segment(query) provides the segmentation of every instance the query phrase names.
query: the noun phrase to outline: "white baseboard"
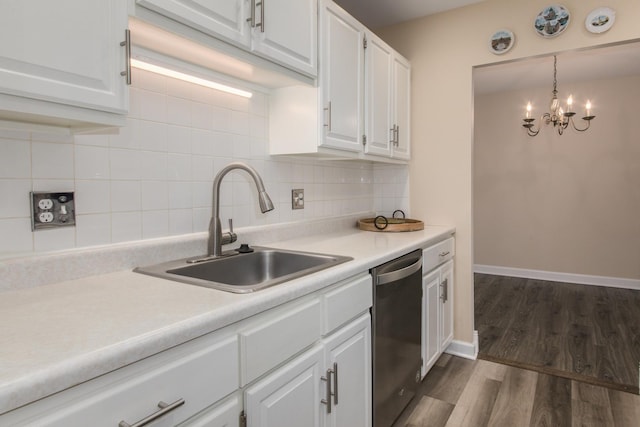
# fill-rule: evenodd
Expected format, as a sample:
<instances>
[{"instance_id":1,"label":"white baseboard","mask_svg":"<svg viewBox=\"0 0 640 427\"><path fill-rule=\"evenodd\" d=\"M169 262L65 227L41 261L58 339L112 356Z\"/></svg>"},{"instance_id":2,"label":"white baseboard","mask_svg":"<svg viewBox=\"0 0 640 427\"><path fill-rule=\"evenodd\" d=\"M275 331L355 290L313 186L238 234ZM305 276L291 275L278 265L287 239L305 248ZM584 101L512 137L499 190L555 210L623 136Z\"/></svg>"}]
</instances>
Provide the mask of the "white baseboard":
<instances>
[{"instance_id":1,"label":"white baseboard","mask_svg":"<svg viewBox=\"0 0 640 427\"><path fill-rule=\"evenodd\" d=\"M457 340L453 340L449 345L445 351L445 353L464 358L474 360L478 359L477 358L479 347L479 339L478 332L476 329L473 334L473 342L471 343Z\"/></svg>"},{"instance_id":2,"label":"white baseboard","mask_svg":"<svg viewBox=\"0 0 640 427\"><path fill-rule=\"evenodd\" d=\"M612 277L587 275L545 271L506 267L474 264L474 272L479 273L535 279L542 280L600 286L622 288L636 290L640 290L640 280Z\"/></svg>"}]
</instances>

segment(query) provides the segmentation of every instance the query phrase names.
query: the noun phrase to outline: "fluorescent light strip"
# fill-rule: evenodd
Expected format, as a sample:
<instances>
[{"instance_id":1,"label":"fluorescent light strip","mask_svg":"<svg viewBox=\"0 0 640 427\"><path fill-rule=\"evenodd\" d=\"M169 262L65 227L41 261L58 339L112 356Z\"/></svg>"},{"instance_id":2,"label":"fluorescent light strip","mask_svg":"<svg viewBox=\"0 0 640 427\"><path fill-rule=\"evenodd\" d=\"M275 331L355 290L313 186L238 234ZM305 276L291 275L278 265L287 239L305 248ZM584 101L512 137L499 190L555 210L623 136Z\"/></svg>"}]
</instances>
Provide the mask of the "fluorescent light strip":
<instances>
[{"instance_id":1,"label":"fluorescent light strip","mask_svg":"<svg viewBox=\"0 0 640 427\"><path fill-rule=\"evenodd\" d=\"M247 98L251 98L253 94L250 92L212 81L204 79L180 72L145 62L137 59L131 58L131 66L140 69L173 78L221 91L233 94Z\"/></svg>"}]
</instances>

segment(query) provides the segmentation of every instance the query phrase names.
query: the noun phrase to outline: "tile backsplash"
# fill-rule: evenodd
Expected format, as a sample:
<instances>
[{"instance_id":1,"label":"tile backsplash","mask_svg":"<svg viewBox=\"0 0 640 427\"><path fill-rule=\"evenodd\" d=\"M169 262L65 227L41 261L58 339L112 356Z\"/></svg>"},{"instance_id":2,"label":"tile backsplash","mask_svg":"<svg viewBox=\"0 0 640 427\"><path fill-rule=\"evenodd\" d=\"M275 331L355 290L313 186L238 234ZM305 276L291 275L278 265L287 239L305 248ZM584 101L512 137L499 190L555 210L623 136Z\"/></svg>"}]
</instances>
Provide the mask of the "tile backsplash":
<instances>
[{"instance_id":1,"label":"tile backsplash","mask_svg":"<svg viewBox=\"0 0 640 427\"><path fill-rule=\"evenodd\" d=\"M126 126L110 133L72 136L0 130L0 257L10 257L50 251L140 240L206 231L211 213L212 184L215 173L231 161L243 161L257 168L276 207L274 211L262 215L259 210L253 182L245 172L232 172L221 182L221 219L226 230L228 218L232 218L236 227L281 223L373 211L388 215L396 209L408 210L408 166L345 161L327 161L268 156L268 94L256 92L250 100L134 69L133 85L130 90L130 111ZM29 191L75 191L77 227L31 232ZM290 198L292 188L305 188L305 210L292 210Z\"/></svg>"}]
</instances>

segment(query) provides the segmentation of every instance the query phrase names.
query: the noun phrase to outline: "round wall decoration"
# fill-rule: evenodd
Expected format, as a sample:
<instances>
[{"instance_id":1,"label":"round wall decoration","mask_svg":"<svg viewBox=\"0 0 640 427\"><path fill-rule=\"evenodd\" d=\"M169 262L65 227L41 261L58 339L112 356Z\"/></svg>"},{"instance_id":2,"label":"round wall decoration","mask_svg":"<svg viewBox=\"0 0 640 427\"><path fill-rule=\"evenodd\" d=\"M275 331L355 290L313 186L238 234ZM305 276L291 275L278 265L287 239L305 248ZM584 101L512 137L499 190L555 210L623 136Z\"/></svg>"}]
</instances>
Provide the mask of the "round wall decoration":
<instances>
[{"instance_id":1,"label":"round wall decoration","mask_svg":"<svg viewBox=\"0 0 640 427\"><path fill-rule=\"evenodd\" d=\"M602 7L596 9L589 13L586 19L585 24L586 28L589 32L598 34L606 31L610 29L613 25L615 21L615 12L613 9L606 7Z\"/></svg>"},{"instance_id":2,"label":"round wall decoration","mask_svg":"<svg viewBox=\"0 0 640 427\"><path fill-rule=\"evenodd\" d=\"M546 38L556 37L565 31L570 21L570 13L564 6L555 4L546 7L536 16L534 23L534 28L538 34Z\"/></svg>"},{"instance_id":3,"label":"round wall decoration","mask_svg":"<svg viewBox=\"0 0 640 427\"><path fill-rule=\"evenodd\" d=\"M500 29L495 32L491 37L489 41L489 48L492 53L497 54L503 54L509 51L513 46L515 42L515 37L512 31L505 29Z\"/></svg>"}]
</instances>

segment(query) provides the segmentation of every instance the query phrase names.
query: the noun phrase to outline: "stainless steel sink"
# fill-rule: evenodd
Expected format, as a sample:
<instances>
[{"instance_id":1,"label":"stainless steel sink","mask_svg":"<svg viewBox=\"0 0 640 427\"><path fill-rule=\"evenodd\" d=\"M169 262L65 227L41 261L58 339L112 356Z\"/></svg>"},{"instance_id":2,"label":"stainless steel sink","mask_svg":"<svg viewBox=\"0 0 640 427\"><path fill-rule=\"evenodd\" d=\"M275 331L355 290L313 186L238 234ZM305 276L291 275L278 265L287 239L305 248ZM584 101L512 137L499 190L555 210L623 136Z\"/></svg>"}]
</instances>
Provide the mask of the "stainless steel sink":
<instances>
[{"instance_id":1,"label":"stainless steel sink","mask_svg":"<svg viewBox=\"0 0 640 427\"><path fill-rule=\"evenodd\" d=\"M236 253L226 256L196 263L188 263L186 259L168 262L146 267L139 267L133 270L140 273L190 284L237 293L247 293L262 289L290 280L294 279L352 260L350 257L266 248L254 247L254 253Z\"/></svg>"}]
</instances>

